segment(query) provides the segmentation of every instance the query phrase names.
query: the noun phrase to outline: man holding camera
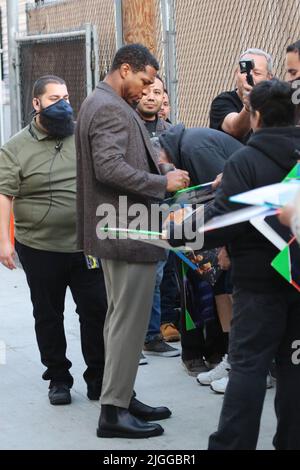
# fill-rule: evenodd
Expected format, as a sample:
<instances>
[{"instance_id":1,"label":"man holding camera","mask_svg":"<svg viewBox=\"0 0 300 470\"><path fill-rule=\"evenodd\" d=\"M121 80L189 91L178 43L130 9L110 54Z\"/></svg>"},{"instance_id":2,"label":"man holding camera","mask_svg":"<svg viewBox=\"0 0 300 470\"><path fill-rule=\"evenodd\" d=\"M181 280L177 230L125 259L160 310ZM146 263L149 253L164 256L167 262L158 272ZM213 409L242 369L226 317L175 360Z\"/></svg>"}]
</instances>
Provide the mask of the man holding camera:
<instances>
[{"instance_id":1,"label":"man holding camera","mask_svg":"<svg viewBox=\"0 0 300 470\"><path fill-rule=\"evenodd\" d=\"M252 132L250 122L249 95L254 85L266 80L271 80L273 76L272 71L273 64L272 57L267 53L259 49L248 49L240 56L239 66L236 70L236 89L233 91L224 92L217 96L212 103L210 114L210 127L224 132L234 137L243 143L247 142Z\"/></svg>"}]
</instances>

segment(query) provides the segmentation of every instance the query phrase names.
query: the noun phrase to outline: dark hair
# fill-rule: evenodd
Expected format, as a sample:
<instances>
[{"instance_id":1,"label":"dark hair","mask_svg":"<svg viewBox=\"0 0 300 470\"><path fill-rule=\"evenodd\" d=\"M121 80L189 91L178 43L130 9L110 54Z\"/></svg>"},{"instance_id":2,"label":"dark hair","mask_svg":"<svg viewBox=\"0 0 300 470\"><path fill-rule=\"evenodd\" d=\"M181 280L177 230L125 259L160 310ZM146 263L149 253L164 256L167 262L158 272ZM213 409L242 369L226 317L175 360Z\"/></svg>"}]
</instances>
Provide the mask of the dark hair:
<instances>
[{"instance_id":1,"label":"dark hair","mask_svg":"<svg viewBox=\"0 0 300 470\"><path fill-rule=\"evenodd\" d=\"M33 93L32 91L33 98L36 98L44 94L46 86L50 83L54 83L59 84L66 85L65 81L61 78L57 76L53 75L46 75L37 79L33 86Z\"/></svg>"},{"instance_id":2,"label":"dark hair","mask_svg":"<svg viewBox=\"0 0 300 470\"><path fill-rule=\"evenodd\" d=\"M273 79L269 81L264 81L256 85L251 92L250 97L251 112L259 111L261 116L261 123L262 127L283 127L295 125L295 116L296 108L292 101L293 90L290 84L277 79Z\"/></svg>"},{"instance_id":3,"label":"dark hair","mask_svg":"<svg viewBox=\"0 0 300 470\"><path fill-rule=\"evenodd\" d=\"M112 72L119 69L122 65L126 63L130 65L134 72L144 71L147 66L152 66L154 69L159 70L159 65L156 59L146 47L140 44L131 44L122 47L118 50L113 60L111 71Z\"/></svg>"},{"instance_id":4,"label":"dark hair","mask_svg":"<svg viewBox=\"0 0 300 470\"><path fill-rule=\"evenodd\" d=\"M164 82L160 75L158 73L155 78L159 80L159 82L160 80L163 86L163 90L164 88Z\"/></svg>"},{"instance_id":5,"label":"dark hair","mask_svg":"<svg viewBox=\"0 0 300 470\"><path fill-rule=\"evenodd\" d=\"M287 53L294 52L298 52L300 58L300 40L299 40L297 41L296 42L292 44L287 47Z\"/></svg>"}]
</instances>

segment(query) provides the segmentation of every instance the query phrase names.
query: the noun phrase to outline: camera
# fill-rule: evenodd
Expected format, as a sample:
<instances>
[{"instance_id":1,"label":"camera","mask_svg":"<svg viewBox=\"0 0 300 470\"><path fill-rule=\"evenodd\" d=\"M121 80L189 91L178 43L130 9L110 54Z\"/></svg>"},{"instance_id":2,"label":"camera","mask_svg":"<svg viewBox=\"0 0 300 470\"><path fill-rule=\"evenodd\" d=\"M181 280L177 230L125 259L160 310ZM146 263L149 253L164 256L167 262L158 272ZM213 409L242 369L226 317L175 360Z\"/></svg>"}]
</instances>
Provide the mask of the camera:
<instances>
[{"instance_id":1,"label":"camera","mask_svg":"<svg viewBox=\"0 0 300 470\"><path fill-rule=\"evenodd\" d=\"M247 83L251 86L253 87L254 85L253 77L251 73L251 70L253 70L255 66L254 61L255 60L248 59L244 59L239 62L240 70L241 73L247 75Z\"/></svg>"}]
</instances>

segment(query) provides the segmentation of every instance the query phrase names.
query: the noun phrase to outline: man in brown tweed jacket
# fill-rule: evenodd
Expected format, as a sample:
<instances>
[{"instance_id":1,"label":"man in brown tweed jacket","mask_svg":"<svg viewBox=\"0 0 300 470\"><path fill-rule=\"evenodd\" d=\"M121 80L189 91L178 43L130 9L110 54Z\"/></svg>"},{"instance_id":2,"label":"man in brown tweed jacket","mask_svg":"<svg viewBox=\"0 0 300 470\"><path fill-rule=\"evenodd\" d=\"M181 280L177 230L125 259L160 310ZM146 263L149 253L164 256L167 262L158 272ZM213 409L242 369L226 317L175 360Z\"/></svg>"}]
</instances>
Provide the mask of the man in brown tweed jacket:
<instances>
[{"instance_id":1,"label":"man in brown tweed jacket","mask_svg":"<svg viewBox=\"0 0 300 470\"><path fill-rule=\"evenodd\" d=\"M105 349L105 367L101 397L101 411L97 433L99 437L143 438L163 434L163 427L145 421L168 418L172 412L164 407L154 408L143 404L135 398L133 389L152 304L157 262L165 257L165 250L128 239L116 239L108 236L100 240L97 225L105 207L114 207L117 226L124 222L124 215L119 208L119 196L126 196L128 211L134 204L143 203L147 208L165 198L165 192L174 192L189 184L188 174L180 170L173 171L164 176L160 174L157 159L153 151L145 126L133 108L154 81L159 66L156 60L144 46L133 44L120 49L115 56L111 70L106 78L84 102L79 114L76 135L78 175L78 223L79 245L85 252L101 259L108 298L108 310L104 329Z\"/></svg>"}]
</instances>

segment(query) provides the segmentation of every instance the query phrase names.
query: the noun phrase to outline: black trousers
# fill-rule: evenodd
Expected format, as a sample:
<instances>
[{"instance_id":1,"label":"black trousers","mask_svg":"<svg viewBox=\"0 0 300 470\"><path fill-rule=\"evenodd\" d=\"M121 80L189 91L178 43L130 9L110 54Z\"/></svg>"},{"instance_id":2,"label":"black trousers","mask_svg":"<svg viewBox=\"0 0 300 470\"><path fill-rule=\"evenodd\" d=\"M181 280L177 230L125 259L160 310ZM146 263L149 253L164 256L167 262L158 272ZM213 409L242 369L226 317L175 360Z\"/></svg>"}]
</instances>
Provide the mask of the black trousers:
<instances>
[{"instance_id":1,"label":"black trousers","mask_svg":"<svg viewBox=\"0 0 300 470\"><path fill-rule=\"evenodd\" d=\"M73 378L69 371L72 365L71 361L66 356L66 340L64 328L64 307L66 290L69 285L76 307L76 311L79 316L82 352L87 368L83 375L87 384L98 385L101 391L102 378L104 367L104 350L103 329L107 308L106 294L102 269L88 270L83 253L62 253L37 250L16 242L16 250L25 272L30 290L35 322L35 330L42 363L48 368L43 375L43 380L50 380L50 387L53 383L60 382L73 386Z\"/></svg>"},{"instance_id":2,"label":"black trousers","mask_svg":"<svg viewBox=\"0 0 300 470\"><path fill-rule=\"evenodd\" d=\"M166 323L175 323L176 326L178 326L179 320L179 316L177 312L176 308L180 308L180 299L179 286L176 277L175 267L176 257L175 253L170 251L169 254L168 259L164 268L164 272L162 280L160 287L161 301L161 324Z\"/></svg>"},{"instance_id":3,"label":"black trousers","mask_svg":"<svg viewBox=\"0 0 300 470\"><path fill-rule=\"evenodd\" d=\"M227 352L224 341L224 337L220 323L216 313L216 308L213 296L213 290L211 286L202 281L202 288L199 290L199 275L190 270L187 273L187 282L185 286L182 274L182 262L176 259L176 271L179 287L180 285L181 306L180 329L181 334L182 356L183 361L204 358L208 360L216 354L223 356ZM188 331L186 328L186 307L194 320L196 328ZM200 323L201 311L207 308L212 311L212 318L205 322L205 329L204 326L204 320ZM183 295L186 289L186 296Z\"/></svg>"},{"instance_id":4,"label":"black trousers","mask_svg":"<svg viewBox=\"0 0 300 470\"><path fill-rule=\"evenodd\" d=\"M277 429L273 444L277 450L285 450L300 449L300 402L299 398L300 382L300 352L298 352L300 336L300 295L293 287L271 294L259 294L241 289L234 291L233 318L229 344L229 357L231 368L217 432L210 436L209 443L209 450L252 450L256 448L259 432L260 422L266 390L266 378L272 359L276 357L277 369L277 383L275 405L275 409L277 417Z\"/></svg>"}]
</instances>

